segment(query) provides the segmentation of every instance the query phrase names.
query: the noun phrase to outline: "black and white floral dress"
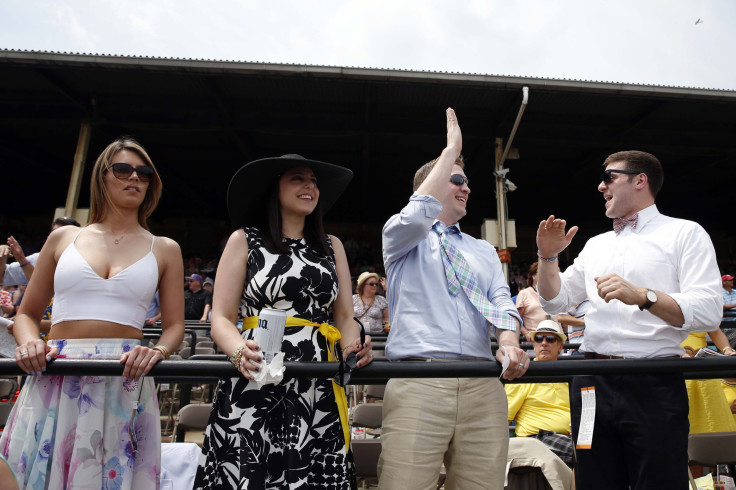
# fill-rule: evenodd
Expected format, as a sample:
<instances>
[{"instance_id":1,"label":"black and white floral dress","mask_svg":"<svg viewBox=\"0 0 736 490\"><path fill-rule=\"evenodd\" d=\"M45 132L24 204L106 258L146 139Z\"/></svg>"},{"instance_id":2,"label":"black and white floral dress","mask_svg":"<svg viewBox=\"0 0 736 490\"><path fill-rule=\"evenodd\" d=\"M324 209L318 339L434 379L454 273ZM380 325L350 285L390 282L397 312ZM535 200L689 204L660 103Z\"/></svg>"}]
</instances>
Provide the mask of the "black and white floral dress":
<instances>
[{"instance_id":1,"label":"black and white floral dress","mask_svg":"<svg viewBox=\"0 0 736 490\"><path fill-rule=\"evenodd\" d=\"M354 468L351 455L347 450L331 379L293 378L278 385L267 385L261 388L241 377L220 380L206 433L194 488L219 489L309 489L314 488L349 489L355 487ZM334 255L323 256L310 249L303 240L283 239L291 251L286 254L272 255L264 248L260 231L256 228L245 227L248 245L247 274L240 308L242 317L256 316L265 307L287 311L287 315L319 323L328 322L328 311L337 296L338 288ZM282 346L286 361L327 361L327 342L315 327L287 327ZM243 336L247 339L253 337L253 330L245 330Z\"/></svg>"}]
</instances>

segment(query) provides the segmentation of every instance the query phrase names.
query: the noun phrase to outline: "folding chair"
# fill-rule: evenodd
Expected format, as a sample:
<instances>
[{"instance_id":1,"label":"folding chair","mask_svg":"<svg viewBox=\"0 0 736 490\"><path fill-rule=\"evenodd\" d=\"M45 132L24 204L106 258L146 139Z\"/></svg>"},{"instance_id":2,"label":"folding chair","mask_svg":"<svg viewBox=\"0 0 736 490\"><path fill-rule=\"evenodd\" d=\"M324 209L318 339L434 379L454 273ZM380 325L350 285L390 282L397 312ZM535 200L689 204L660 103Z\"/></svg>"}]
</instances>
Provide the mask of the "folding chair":
<instances>
[{"instance_id":1,"label":"folding chair","mask_svg":"<svg viewBox=\"0 0 736 490\"><path fill-rule=\"evenodd\" d=\"M383 400L385 391L386 385L367 385L365 393L366 399Z\"/></svg>"},{"instance_id":2,"label":"folding chair","mask_svg":"<svg viewBox=\"0 0 736 490\"><path fill-rule=\"evenodd\" d=\"M204 347L215 348L215 344L213 341L209 340L210 341L198 341L194 349Z\"/></svg>"},{"instance_id":3,"label":"folding chair","mask_svg":"<svg viewBox=\"0 0 736 490\"><path fill-rule=\"evenodd\" d=\"M12 379L0 379L0 399L6 399L11 400L17 388L17 382Z\"/></svg>"},{"instance_id":4,"label":"folding chair","mask_svg":"<svg viewBox=\"0 0 736 490\"><path fill-rule=\"evenodd\" d=\"M352 413L352 426L357 427L362 427L374 429L382 427L382 403L362 403L353 408Z\"/></svg>"},{"instance_id":5,"label":"folding chair","mask_svg":"<svg viewBox=\"0 0 736 490\"><path fill-rule=\"evenodd\" d=\"M718 465L722 464L727 466L732 477L736 475L736 432L719 432L717 433L704 433L690 434L688 440L688 453L689 465L698 465L716 468L716 477L719 476L718 469ZM696 488L694 484L691 473L691 487Z\"/></svg>"},{"instance_id":6,"label":"folding chair","mask_svg":"<svg viewBox=\"0 0 736 490\"><path fill-rule=\"evenodd\" d=\"M212 403L205 403L203 404L191 404L180 408L177 414L176 421L173 432L174 434L174 442L185 442L186 434L187 431L204 431L208 424L210 413L212 410ZM201 444L198 437L196 443Z\"/></svg>"}]
</instances>

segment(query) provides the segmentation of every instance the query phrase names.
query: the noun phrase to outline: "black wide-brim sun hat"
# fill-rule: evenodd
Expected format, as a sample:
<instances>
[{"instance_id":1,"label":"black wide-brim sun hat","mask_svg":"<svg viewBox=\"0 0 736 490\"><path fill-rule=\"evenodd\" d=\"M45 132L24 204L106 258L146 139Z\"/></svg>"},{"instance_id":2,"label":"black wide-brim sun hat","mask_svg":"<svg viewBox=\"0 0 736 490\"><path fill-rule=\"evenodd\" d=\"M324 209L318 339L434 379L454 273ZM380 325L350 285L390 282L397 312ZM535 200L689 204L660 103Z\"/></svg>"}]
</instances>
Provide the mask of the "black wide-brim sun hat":
<instances>
[{"instance_id":1,"label":"black wide-brim sun hat","mask_svg":"<svg viewBox=\"0 0 736 490\"><path fill-rule=\"evenodd\" d=\"M265 158L249 162L239 169L232 178L228 187L227 198L228 211L232 224L237 227L253 225L258 223L257 217L265 213L266 200L274 184L284 172L296 167L308 167L313 171L317 179L319 194L319 202L324 215L334 204L347 187L353 176L353 172L346 168L336 165L314 160L310 160L296 154L288 154L280 157Z\"/></svg>"}]
</instances>

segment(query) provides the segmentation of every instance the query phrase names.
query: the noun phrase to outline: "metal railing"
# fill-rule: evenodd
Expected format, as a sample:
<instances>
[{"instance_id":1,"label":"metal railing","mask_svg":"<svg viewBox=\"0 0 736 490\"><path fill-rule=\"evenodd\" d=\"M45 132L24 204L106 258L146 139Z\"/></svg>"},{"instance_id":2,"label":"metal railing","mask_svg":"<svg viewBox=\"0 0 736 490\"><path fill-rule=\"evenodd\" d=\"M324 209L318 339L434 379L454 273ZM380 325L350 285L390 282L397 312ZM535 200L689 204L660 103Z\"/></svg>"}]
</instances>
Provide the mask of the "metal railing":
<instances>
[{"instance_id":1,"label":"metal railing","mask_svg":"<svg viewBox=\"0 0 736 490\"><path fill-rule=\"evenodd\" d=\"M568 379L574 375L645 374L683 373L687 379L700 379L736 377L736 357L720 357L697 359L624 359L602 360L563 360L531 363L526 375L513 382L550 382L554 378ZM494 361L461 361L439 362L412 361L402 362L374 361L370 365L352 372L351 384L383 384L390 378L445 378L468 377L498 377L501 373L501 365ZM212 382L221 377L235 377L240 375L227 360L169 360L159 362L150 373L159 382ZM122 376L123 367L117 360L55 359L48 364L45 375L79 375ZM336 363L320 362L286 362L285 378L303 377L330 378L336 374ZM0 375L26 375L17 365L13 359L0 359Z\"/></svg>"}]
</instances>

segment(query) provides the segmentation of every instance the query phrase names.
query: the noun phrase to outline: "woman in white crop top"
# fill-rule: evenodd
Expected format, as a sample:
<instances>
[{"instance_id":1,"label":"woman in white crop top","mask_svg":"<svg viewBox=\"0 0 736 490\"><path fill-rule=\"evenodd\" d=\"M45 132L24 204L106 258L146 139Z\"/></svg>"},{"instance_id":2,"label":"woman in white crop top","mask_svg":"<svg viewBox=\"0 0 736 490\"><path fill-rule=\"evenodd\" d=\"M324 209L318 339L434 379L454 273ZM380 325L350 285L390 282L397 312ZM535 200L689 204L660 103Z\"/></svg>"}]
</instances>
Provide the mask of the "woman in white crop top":
<instances>
[{"instance_id":1,"label":"woman in white crop top","mask_svg":"<svg viewBox=\"0 0 736 490\"><path fill-rule=\"evenodd\" d=\"M152 236L145 222L157 205L163 184L146 151L134 140L120 138L109 145L98 158L92 170L89 223L85 228L63 227L52 232L42 250L13 328L19 346L14 353L19 366L31 376L25 384L0 440L0 450L13 469L22 488L60 488L65 487L143 489L158 488L160 467L160 420L153 379L144 376L181 343L184 334L183 265L179 244L168 238ZM124 366L123 377L69 376L45 376L46 364L53 358L118 359ZM163 334L154 348L141 346L146 311L157 288L160 296ZM39 337L40 318L53 295L54 301L53 321L47 344Z\"/></svg>"}]
</instances>

